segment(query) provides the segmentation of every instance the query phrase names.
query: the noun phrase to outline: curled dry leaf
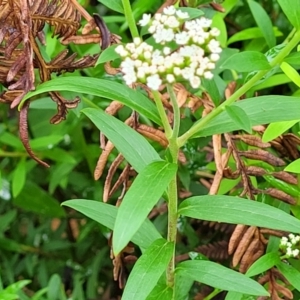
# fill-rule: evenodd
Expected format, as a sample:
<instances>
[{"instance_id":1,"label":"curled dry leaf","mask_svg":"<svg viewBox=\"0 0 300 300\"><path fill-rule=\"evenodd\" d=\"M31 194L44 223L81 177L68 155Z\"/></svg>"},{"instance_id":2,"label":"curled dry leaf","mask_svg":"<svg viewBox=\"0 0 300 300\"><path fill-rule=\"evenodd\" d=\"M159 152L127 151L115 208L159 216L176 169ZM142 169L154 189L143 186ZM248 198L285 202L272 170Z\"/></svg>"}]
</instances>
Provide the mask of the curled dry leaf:
<instances>
[{"instance_id":1,"label":"curled dry leaf","mask_svg":"<svg viewBox=\"0 0 300 300\"><path fill-rule=\"evenodd\" d=\"M271 144L269 143L264 143L260 137L252 135L232 135L232 139L238 139L251 146L254 146L260 148L266 148L271 147Z\"/></svg>"},{"instance_id":2,"label":"curled dry leaf","mask_svg":"<svg viewBox=\"0 0 300 300\"><path fill-rule=\"evenodd\" d=\"M230 255L233 254L241 240L248 228L248 226L240 224L238 224L235 228L235 229L231 236L228 247L228 252Z\"/></svg>"},{"instance_id":3,"label":"curled dry leaf","mask_svg":"<svg viewBox=\"0 0 300 300\"><path fill-rule=\"evenodd\" d=\"M158 129L156 129L147 125L143 124L139 124L137 128L136 127L137 132L150 139L159 143L162 147L166 148L168 146L168 142L166 137L164 133Z\"/></svg>"}]
</instances>

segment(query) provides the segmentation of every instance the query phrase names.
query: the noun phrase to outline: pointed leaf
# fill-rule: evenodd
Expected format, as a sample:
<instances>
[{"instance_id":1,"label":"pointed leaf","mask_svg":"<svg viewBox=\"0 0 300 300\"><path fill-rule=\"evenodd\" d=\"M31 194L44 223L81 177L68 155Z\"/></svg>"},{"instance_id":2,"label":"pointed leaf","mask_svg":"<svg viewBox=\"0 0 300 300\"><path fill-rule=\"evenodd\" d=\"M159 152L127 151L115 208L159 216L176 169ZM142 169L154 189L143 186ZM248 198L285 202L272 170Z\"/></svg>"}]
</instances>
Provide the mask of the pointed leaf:
<instances>
[{"instance_id":1,"label":"pointed leaf","mask_svg":"<svg viewBox=\"0 0 300 300\"><path fill-rule=\"evenodd\" d=\"M166 269L171 259L173 251L173 244L168 242L163 239L159 239L154 242L143 254L138 260L135 264L126 284L124 292L122 296L122 300L130 300L137 299L142 300L146 299L156 285L159 279L163 273Z\"/></svg>"},{"instance_id":2,"label":"pointed leaf","mask_svg":"<svg viewBox=\"0 0 300 300\"><path fill-rule=\"evenodd\" d=\"M300 29L300 21L299 17L300 13L300 3L299 1L291 0L278 0L278 2L286 16L292 25L298 30Z\"/></svg>"},{"instance_id":3,"label":"pointed leaf","mask_svg":"<svg viewBox=\"0 0 300 300\"><path fill-rule=\"evenodd\" d=\"M90 118L92 122L96 125L98 129L104 133L105 135L115 146L123 155L128 162L139 172L148 164L155 160L161 160L158 154L145 138L138 133L134 130L117 119L105 113L104 111L91 108L81 110L85 115Z\"/></svg>"},{"instance_id":4,"label":"pointed leaf","mask_svg":"<svg viewBox=\"0 0 300 300\"><path fill-rule=\"evenodd\" d=\"M112 205L92 200L78 199L74 200L67 200L61 204L72 208L80 212L88 217L105 226L112 230L113 230L118 209L118 208ZM146 219L142 225L135 234L131 240L140 247L144 249L148 248L153 242L161 237L161 236L156 229L152 223L147 219Z\"/></svg>"},{"instance_id":5,"label":"pointed leaf","mask_svg":"<svg viewBox=\"0 0 300 300\"><path fill-rule=\"evenodd\" d=\"M289 77L291 81L295 83L299 88L300 86L300 75L299 75L297 70L292 67L291 65L286 62L282 62L280 66L281 70Z\"/></svg>"},{"instance_id":6,"label":"pointed leaf","mask_svg":"<svg viewBox=\"0 0 300 300\"><path fill-rule=\"evenodd\" d=\"M126 85L116 82L108 80L78 76L69 76L67 77L59 77L39 85L36 90L27 94L22 100L21 105L28 99L39 94L51 91L67 91L92 95L112 100L116 100L144 115L151 120L160 125L162 124L158 115L157 110L153 102L150 101L146 96L139 92L131 89Z\"/></svg>"},{"instance_id":7,"label":"pointed leaf","mask_svg":"<svg viewBox=\"0 0 300 300\"><path fill-rule=\"evenodd\" d=\"M296 160L291 163L286 167L285 167L284 171L291 172L295 173L300 174L300 159L298 159Z\"/></svg>"},{"instance_id":8,"label":"pointed leaf","mask_svg":"<svg viewBox=\"0 0 300 300\"><path fill-rule=\"evenodd\" d=\"M300 291L300 272L292 266L287 264L283 262L280 262L276 265L279 270L290 283L293 287L299 291Z\"/></svg>"},{"instance_id":9,"label":"pointed leaf","mask_svg":"<svg viewBox=\"0 0 300 300\"><path fill-rule=\"evenodd\" d=\"M280 258L278 253L275 252L271 252L264 255L254 262L247 271L246 274L249 277L251 277L262 273L270 269L278 263L280 262Z\"/></svg>"},{"instance_id":10,"label":"pointed leaf","mask_svg":"<svg viewBox=\"0 0 300 300\"><path fill-rule=\"evenodd\" d=\"M153 162L143 169L138 175L130 188L127 192L119 208L114 229L113 242L113 249L115 254L118 254L124 248L147 217L150 212L168 186L170 182L176 173L177 167L175 164L170 164L163 161Z\"/></svg>"},{"instance_id":11,"label":"pointed leaf","mask_svg":"<svg viewBox=\"0 0 300 300\"><path fill-rule=\"evenodd\" d=\"M231 106L226 106L225 108L228 114L231 118L236 124L238 126L245 131L249 133L252 133L251 122L243 109L239 107L234 105L229 105Z\"/></svg>"},{"instance_id":12,"label":"pointed leaf","mask_svg":"<svg viewBox=\"0 0 300 300\"><path fill-rule=\"evenodd\" d=\"M267 96L263 96L245 99L245 100L237 102L234 105L243 109L246 113L251 122L252 126L264 124L268 124L273 122L297 120L300 115L300 97L295 97L272 95ZM192 137L205 137L210 135L233 131L241 129L237 124L233 122L226 111L224 111L209 122L196 134Z\"/></svg>"},{"instance_id":13,"label":"pointed leaf","mask_svg":"<svg viewBox=\"0 0 300 300\"><path fill-rule=\"evenodd\" d=\"M268 142L276 138L282 134L287 130L293 126L300 121L299 119L297 120L287 121L271 123L266 129L264 132L262 139L263 142Z\"/></svg>"},{"instance_id":14,"label":"pointed leaf","mask_svg":"<svg viewBox=\"0 0 300 300\"><path fill-rule=\"evenodd\" d=\"M247 51L243 52L237 53L228 58L221 66L222 69L230 69L235 70L239 72L250 72L260 70L265 70L270 69L270 66L265 55L260 52L254 51Z\"/></svg>"},{"instance_id":15,"label":"pointed leaf","mask_svg":"<svg viewBox=\"0 0 300 300\"><path fill-rule=\"evenodd\" d=\"M233 291L252 295L269 296L268 292L259 284L255 281L249 278L242 274L225 267L213 262L207 261L201 261L186 261L179 263L176 268L176 272L182 276L187 277L200 282L222 290Z\"/></svg>"},{"instance_id":16,"label":"pointed leaf","mask_svg":"<svg viewBox=\"0 0 300 300\"><path fill-rule=\"evenodd\" d=\"M26 160L23 158L22 158L17 165L17 166L14 171L13 175L12 184L12 193L14 198L17 197L22 190L25 184L26 176Z\"/></svg>"},{"instance_id":17,"label":"pointed leaf","mask_svg":"<svg viewBox=\"0 0 300 300\"><path fill-rule=\"evenodd\" d=\"M267 228L300 233L300 221L294 217L279 209L269 205L259 202L231 196L216 196L210 195L208 196L198 196L189 198L183 201L180 206L179 214L193 218L204 220L230 223L233 224L242 224Z\"/></svg>"},{"instance_id":18,"label":"pointed leaf","mask_svg":"<svg viewBox=\"0 0 300 300\"><path fill-rule=\"evenodd\" d=\"M115 44L107 48L103 51L101 53L97 61L96 65L104 63L109 61L116 60L114 59L121 57L115 52L115 48L119 45Z\"/></svg>"},{"instance_id":19,"label":"pointed leaf","mask_svg":"<svg viewBox=\"0 0 300 300\"><path fill-rule=\"evenodd\" d=\"M252 0L248 0L248 3L253 16L257 24L262 32L265 39L269 48L271 48L275 46L276 42L275 36L273 31L271 19L262 6L258 3Z\"/></svg>"}]
</instances>

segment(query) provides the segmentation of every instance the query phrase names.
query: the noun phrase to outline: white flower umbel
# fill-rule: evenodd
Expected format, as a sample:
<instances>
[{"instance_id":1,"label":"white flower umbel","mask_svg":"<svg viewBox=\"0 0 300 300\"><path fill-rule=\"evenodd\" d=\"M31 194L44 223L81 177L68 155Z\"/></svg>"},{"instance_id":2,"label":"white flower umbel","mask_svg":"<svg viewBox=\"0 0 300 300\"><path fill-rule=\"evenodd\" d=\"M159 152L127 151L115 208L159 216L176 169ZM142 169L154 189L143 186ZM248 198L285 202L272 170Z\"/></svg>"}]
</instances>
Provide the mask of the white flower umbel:
<instances>
[{"instance_id":1,"label":"white flower umbel","mask_svg":"<svg viewBox=\"0 0 300 300\"><path fill-rule=\"evenodd\" d=\"M288 259L289 257L298 258L299 258L299 254L300 252L299 247L300 249L300 242L299 244L300 238L300 236L299 235L289 234L288 237L282 237L280 243L279 247Z\"/></svg>"},{"instance_id":2,"label":"white flower umbel","mask_svg":"<svg viewBox=\"0 0 300 300\"><path fill-rule=\"evenodd\" d=\"M212 21L204 17L191 20L189 14L178 9L173 6L165 7L162 13L155 14L153 20L150 15L145 13L139 23L139 25L148 27L148 32L152 35L155 44L152 46L143 41L139 38L135 38L133 42L126 45L119 45L115 50L122 58L121 68L126 84L141 83L145 84L150 88L157 91L163 83L187 82L191 87L196 89L200 87L202 78L209 79L213 79L213 71L220 57L221 49L220 44L216 38L221 32L216 28L210 28ZM156 43L160 47L155 47Z\"/></svg>"}]
</instances>

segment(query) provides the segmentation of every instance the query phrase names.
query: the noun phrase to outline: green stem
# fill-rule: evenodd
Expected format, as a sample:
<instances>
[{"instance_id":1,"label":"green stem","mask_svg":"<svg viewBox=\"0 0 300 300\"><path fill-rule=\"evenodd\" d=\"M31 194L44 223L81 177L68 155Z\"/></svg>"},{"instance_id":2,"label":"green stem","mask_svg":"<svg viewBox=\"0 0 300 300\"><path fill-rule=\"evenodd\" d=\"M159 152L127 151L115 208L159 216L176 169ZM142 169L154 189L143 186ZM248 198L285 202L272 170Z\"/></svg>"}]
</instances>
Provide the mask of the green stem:
<instances>
[{"instance_id":1,"label":"green stem","mask_svg":"<svg viewBox=\"0 0 300 300\"><path fill-rule=\"evenodd\" d=\"M172 85L168 84L167 87L168 94L169 94L173 109L174 116L173 125L173 132L171 138L176 139L177 139L178 135L179 135L180 119L180 110L178 106L178 102Z\"/></svg>"},{"instance_id":2,"label":"green stem","mask_svg":"<svg viewBox=\"0 0 300 300\"><path fill-rule=\"evenodd\" d=\"M225 110L225 106L227 106L233 103L243 95L251 88L252 88L257 81L258 81L265 75L274 67L282 62L284 59L300 41L300 31L297 31L293 37L290 41L286 46L270 63L271 68L267 70L260 71L247 82L218 107L214 109L211 113L194 124L188 131L178 138L178 143L180 147L184 145L188 139L198 132L213 119L223 111Z\"/></svg>"},{"instance_id":3,"label":"green stem","mask_svg":"<svg viewBox=\"0 0 300 300\"><path fill-rule=\"evenodd\" d=\"M155 103L158 110L159 115L163 124L164 129L167 139L171 138L172 134L172 129L170 125L164 108L158 91L152 91Z\"/></svg>"},{"instance_id":4,"label":"green stem","mask_svg":"<svg viewBox=\"0 0 300 300\"><path fill-rule=\"evenodd\" d=\"M210 300L211 299L222 291L223 290L218 289L214 289L214 291L209 294L209 295L204 298L204 300Z\"/></svg>"},{"instance_id":5,"label":"green stem","mask_svg":"<svg viewBox=\"0 0 300 300\"><path fill-rule=\"evenodd\" d=\"M129 0L122 0L122 1L124 12L125 17L128 23L129 28L132 36L134 38L139 37L139 33L137 28L135 18L134 20L134 15L133 15L131 7L130 2Z\"/></svg>"}]
</instances>

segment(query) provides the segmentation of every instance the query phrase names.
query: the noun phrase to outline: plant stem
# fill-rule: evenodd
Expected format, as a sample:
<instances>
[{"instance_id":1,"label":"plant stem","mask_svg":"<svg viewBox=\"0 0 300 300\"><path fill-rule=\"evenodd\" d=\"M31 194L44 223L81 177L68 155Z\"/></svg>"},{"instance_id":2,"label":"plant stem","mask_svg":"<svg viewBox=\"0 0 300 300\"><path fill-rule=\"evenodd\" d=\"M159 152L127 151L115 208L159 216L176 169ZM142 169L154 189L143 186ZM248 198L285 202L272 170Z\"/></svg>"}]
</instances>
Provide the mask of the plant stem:
<instances>
[{"instance_id":1,"label":"plant stem","mask_svg":"<svg viewBox=\"0 0 300 300\"><path fill-rule=\"evenodd\" d=\"M167 87L168 94L169 94L173 109L174 116L173 127L173 132L171 138L175 139L178 137L180 124L180 111L178 105L177 98L176 96L172 85L168 84Z\"/></svg>"},{"instance_id":2,"label":"plant stem","mask_svg":"<svg viewBox=\"0 0 300 300\"><path fill-rule=\"evenodd\" d=\"M167 139L171 138L172 134L173 135L171 126L170 125L164 108L158 91L152 91L155 103L158 110L159 115L162 121L164 129Z\"/></svg>"},{"instance_id":3,"label":"plant stem","mask_svg":"<svg viewBox=\"0 0 300 300\"><path fill-rule=\"evenodd\" d=\"M136 22L133 15L131 7L130 2L129 0L122 0L122 1L124 12L125 17L128 23L129 28L132 36L134 38L139 37L139 33L136 24Z\"/></svg>"},{"instance_id":4,"label":"plant stem","mask_svg":"<svg viewBox=\"0 0 300 300\"><path fill-rule=\"evenodd\" d=\"M274 67L282 62L284 59L300 41L300 31L297 31L293 37L286 46L270 63L271 68L267 70L260 71L234 93L225 101L221 105L216 108L209 114L194 124L188 131L178 138L178 143L180 147L184 145L188 139L198 132L213 119L223 111L225 110L225 106L231 105L234 102L247 92L250 88L265 75Z\"/></svg>"},{"instance_id":5,"label":"plant stem","mask_svg":"<svg viewBox=\"0 0 300 300\"><path fill-rule=\"evenodd\" d=\"M209 295L204 298L204 300L210 300L211 299L222 291L223 290L218 289L214 289L214 291L209 294Z\"/></svg>"}]
</instances>

